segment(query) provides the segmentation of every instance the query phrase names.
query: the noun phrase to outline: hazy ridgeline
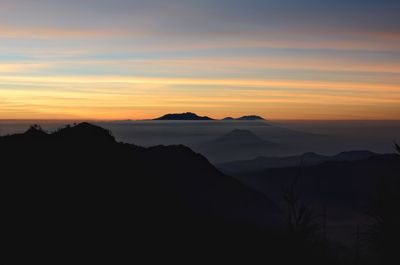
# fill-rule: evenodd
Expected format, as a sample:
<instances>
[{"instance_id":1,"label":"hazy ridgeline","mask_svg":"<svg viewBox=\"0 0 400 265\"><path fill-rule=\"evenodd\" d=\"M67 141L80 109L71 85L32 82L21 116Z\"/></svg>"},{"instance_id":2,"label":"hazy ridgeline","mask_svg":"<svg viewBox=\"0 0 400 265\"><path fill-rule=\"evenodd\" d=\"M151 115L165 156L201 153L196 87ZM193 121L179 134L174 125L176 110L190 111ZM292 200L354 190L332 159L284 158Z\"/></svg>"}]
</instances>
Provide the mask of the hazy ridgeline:
<instances>
[{"instance_id":1,"label":"hazy ridgeline","mask_svg":"<svg viewBox=\"0 0 400 265\"><path fill-rule=\"evenodd\" d=\"M212 162L216 163L247 159L252 159L258 156L280 156L297 155L307 152L313 152L330 155L345 151L358 150L367 150L378 153L393 153L392 141L397 139L400 132L400 121L277 121L273 122L265 121L115 121L113 122L94 122L99 125L110 130L118 141L126 142L144 146L184 144L203 154ZM66 124L70 124L75 121L0 121L0 135L25 131L32 123L38 123L46 130L52 131ZM239 133L230 135L234 130L248 131L244 135ZM268 141L276 146L266 145ZM225 135L229 135L229 139L224 139Z\"/></svg>"}]
</instances>

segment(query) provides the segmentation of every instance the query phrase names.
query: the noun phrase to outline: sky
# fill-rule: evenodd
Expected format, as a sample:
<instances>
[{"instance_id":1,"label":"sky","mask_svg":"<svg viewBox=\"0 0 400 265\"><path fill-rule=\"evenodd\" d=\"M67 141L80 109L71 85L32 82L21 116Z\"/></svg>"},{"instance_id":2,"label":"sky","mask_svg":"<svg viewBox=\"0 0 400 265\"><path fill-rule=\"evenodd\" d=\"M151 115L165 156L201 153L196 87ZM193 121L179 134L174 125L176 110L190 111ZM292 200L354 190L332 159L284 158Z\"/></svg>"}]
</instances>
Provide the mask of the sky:
<instances>
[{"instance_id":1,"label":"sky","mask_svg":"<svg viewBox=\"0 0 400 265\"><path fill-rule=\"evenodd\" d=\"M255 114L271 119L357 119L380 120L400 119L400 1L378 0L332 0L159 0L0 0L0 119L148 119L164 114L190 111L217 118Z\"/></svg>"}]
</instances>

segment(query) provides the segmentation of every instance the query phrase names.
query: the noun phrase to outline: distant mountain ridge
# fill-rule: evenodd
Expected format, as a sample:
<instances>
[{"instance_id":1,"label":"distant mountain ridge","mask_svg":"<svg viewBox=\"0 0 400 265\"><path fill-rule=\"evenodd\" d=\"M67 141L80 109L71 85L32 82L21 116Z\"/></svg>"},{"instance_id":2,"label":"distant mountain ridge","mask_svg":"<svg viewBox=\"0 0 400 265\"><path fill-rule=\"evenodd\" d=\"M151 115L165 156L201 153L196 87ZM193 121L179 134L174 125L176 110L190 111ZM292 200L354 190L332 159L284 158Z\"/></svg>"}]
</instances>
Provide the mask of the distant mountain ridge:
<instances>
[{"instance_id":1,"label":"distant mountain ridge","mask_svg":"<svg viewBox=\"0 0 400 265\"><path fill-rule=\"evenodd\" d=\"M266 120L262 117L257 115L245 115L247 116L238 117L240 118L227 117L222 119L222 120L229 121L235 120L240 121L249 121Z\"/></svg>"},{"instance_id":2,"label":"distant mountain ridge","mask_svg":"<svg viewBox=\"0 0 400 265\"><path fill-rule=\"evenodd\" d=\"M302 154L298 156L276 157L269 157L261 156L254 159L248 160L241 160L218 164L216 166L221 170L226 173L233 174L243 172L248 172L265 170L271 168L281 168L307 166L312 166L324 163L324 162L343 161L356 161L380 155L369 151L349 151L347 152L342 152L333 156L328 156L315 153L311 152Z\"/></svg>"},{"instance_id":3,"label":"distant mountain ridge","mask_svg":"<svg viewBox=\"0 0 400 265\"><path fill-rule=\"evenodd\" d=\"M343 208L351 207L366 207L373 193L377 191L378 186L382 184L383 179L398 179L398 173L400 169L400 156L395 154L383 154L362 158L361 156L355 160L340 160L323 162L319 164L302 167L300 171L298 166L265 169L256 171L243 172L236 174L236 177L246 184L267 194L272 198L276 200L280 199L280 190L291 185L297 177L299 188L307 198L326 202L331 204L338 205ZM348 157L349 152L330 157L334 159L339 159L344 157ZM343 200L347 200L348 204L343 204ZM364 208L363 211L368 210Z\"/></svg>"},{"instance_id":4,"label":"distant mountain ridge","mask_svg":"<svg viewBox=\"0 0 400 265\"><path fill-rule=\"evenodd\" d=\"M249 116L243 116L236 119L238 120L266 120L260 116L254 115L247 115Z\"/></svg>"},{"instance_id":5,"label":"distant mountain ridge","mask_svg":"<svg viewBox=\"0 0 400 265\"><path fill-rule=\"evenodd\" d=\"M209 121L213 120L212 118L205 116L200 116L194 113L188 112L184 113L181 113L167 114L161 117L154 119L155 120L195 120L209 120Z\"/></svg>"},{"instance_id":6,"label":"distant mountain ridge","mask_svg":"<svg viewBox=\"0 0 400 265\"><path fill-rule=\"evenodd\" d=\"M235 129L219 137L214 139L207 142L200 143L196 146L192 146L194 150L198 152L203 154L212 161L220 160L218 159L222 158L226 161L233 160L236 158L246 156L253 156L254 154L261 155L266 153L264 152L272 152L277 149L283 147L278 144L274 142L268 141L263 139L251 131L243 129Z\"/></svg>"},{"instance_id":7,"label":"distant mountain ridge","mask_svg":"<svg viewBox=\"0 0 400 265\"><path fill-rule=\"evenodd\" d=\"M155 120L188 120L186 121L193 120L207 120L209 121L216 120L207 116L200 116L195 113L189 112L185 112L187 113L170 113L154 119ZM247 115L238 118L228 117L221 119L224 121L249 121L266 120L260 116L254 115Z\"/></svg>"},{"instance_id":8,"label":"distant mountain ridge","mask_svg":"<svg viewBox=\"0 0 400 265\"><path fill-rule=\"evenodd\" d=\"M240 143L238 144L247 143L259 143L265 141L252 132L248 130L240 129L236 129L216 139L215 142L226 143L236 143L234 144Z\"/></svg>"}]
</instances>

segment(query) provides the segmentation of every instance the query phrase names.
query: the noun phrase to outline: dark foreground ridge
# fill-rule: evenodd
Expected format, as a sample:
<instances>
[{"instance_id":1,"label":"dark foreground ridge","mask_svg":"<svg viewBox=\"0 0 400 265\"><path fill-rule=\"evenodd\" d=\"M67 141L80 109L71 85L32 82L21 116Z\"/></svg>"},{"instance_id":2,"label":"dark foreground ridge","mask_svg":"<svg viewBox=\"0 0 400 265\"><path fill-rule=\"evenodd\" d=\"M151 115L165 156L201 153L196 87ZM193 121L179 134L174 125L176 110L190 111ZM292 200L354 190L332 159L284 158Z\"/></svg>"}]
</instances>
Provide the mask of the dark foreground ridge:
<instances>
[{"instance_id":1,"label":"dark foreground ridge","mask_svg":"<svg viewBox=\"0 0 400 265\"><path fill-rule=\"evenodd\" d=\"M48 133L33 125L26 133L0 137L0 144L2 203L2 231L1 235L3 246L2 264L128 264L137 262L158 263L160 259L165 263L186 264L215 262L223 264L237 262L244 264L359 264L359 249L346 248L327 241L316 227L319 223L314 221L314 214L298 200L300 195L292 189L284 193L286 204L280 208L263 193L264 189L257 191L237 180L220 172L203 157L184 146L159 146L147 148L117 142L109 131L86 122ZM397 239L399 219L387 214L398 208L398 185L389 184L393 192L384 192L384 200L376 200L376 217L385 220L383 229L379 226L377 231L390 231L391 239ZM363 260L382 262L381 257L398 257L393 246L379 241L374 246L383 247L384 251L368 251L380 254L374 259L367 258ZM373 234L385 242L387 232ZM238 131L233 134L244 135L248 140L248 132ZM380 168L371 163L371 167L377 172ZM354 185L363 184L361 176ZM258 138L251 137L252 141L260 142ZM349 186L345 181L337 185ZM387 250L396 256L388 256ZM286 214L282 209L290 209ZM396 161L400 158L389 158ZM341 199L340 194L334 196Z\"/></svg>"},{"instance_id":2,"label":"dark foreground ridge","mask_svg":"<svg viewBox=\"0 0 400 265\"><path fill-rule=\"evenodd\" d=\"M30 262L47 262L58 264L71 259L76 263L86 263L76 258L78 254L86 254L92 259L86 262L105 261L106 256L115 262L120 258L133 262L141 255L160 256L185 259L186 255L197 261L198 254L205 258L217 254L223 256L233 248L247 249L240 240L255 240L265 233L265 227L276 227L277 207L262 194L244 186L238 181L219 172L202 156L183 146L160 146L145 148L116 142L110 132L87 123L72 126L47 134L38 127L32 127L24 134L0 137L2 169L1 186L3 190L3 239L7 244L6 264L25 263L27 254Z\"/></svg>"},{"instance_id":3,"label":"dark foreground ridge","mask_svg":"<svg viewBox=\"0 0 400 265\"><path fill-rule=\"evenodd\" d=\"M189 112L185 113L181 113L171 114L167 114L161 117L154 119L155 120L182 120L186 121L191 120L213 120L212 118L205 116L198 116L197 114Z\"/></svg>"}]
</instances>

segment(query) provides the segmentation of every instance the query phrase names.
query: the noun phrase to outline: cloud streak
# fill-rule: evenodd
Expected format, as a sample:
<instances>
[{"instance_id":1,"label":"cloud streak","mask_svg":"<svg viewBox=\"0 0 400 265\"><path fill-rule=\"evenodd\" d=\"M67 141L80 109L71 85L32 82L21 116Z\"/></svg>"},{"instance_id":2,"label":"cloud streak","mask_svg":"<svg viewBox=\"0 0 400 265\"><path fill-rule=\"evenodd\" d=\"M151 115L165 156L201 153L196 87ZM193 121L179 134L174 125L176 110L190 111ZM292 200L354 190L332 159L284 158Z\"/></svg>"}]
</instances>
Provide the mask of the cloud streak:
<instances>
[{"instance_id":1,"label":"cloud streak","mask_svg":"<svg viewBox=\"0 0 400 265\"><path fill-rule=\"evenodd\" d=\"M171 111L197 111L214 116L238 115L254 113L274 118L395 118L400 112L399 92L400 88L400 24L398 17L400 6L399 1L383 0L327 1L301 0L219 0L172 0L167 2L159 0L95 0L72 0L68 1L54 0L3 0L0 6L0 118L20 118L24 117L145 118Z\"/></svg>"},{"instance_id":2,"label":"cloud streak","mask_svg":"<svg viewBox=\"0 0 400 265\"><path fill-rule=\"evenodd\" d=\"M63 117L72 117L106 119L119 119L131 117L142 118L149 118L164 111L183 110L189 108L209 115L219 113L218 117L240 110L253 111L271 118L281 119L288 118L352 118L375 119L379 117L394 120L396 111L400 111L400 92L397 85L377 85L366 83L325 83L309 81L305 82L282 80L218 80L161 78L83 77L1 77L0 98L4 99L0 109L1 114L9 118L18 118L19 113L26 113L29 109L33 110L33 116L44 117L53 113L58 113ZM372 116L370 110L375 111Z\"/></svg>"}]
</instances>

